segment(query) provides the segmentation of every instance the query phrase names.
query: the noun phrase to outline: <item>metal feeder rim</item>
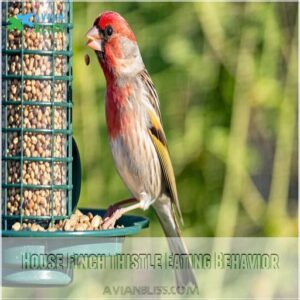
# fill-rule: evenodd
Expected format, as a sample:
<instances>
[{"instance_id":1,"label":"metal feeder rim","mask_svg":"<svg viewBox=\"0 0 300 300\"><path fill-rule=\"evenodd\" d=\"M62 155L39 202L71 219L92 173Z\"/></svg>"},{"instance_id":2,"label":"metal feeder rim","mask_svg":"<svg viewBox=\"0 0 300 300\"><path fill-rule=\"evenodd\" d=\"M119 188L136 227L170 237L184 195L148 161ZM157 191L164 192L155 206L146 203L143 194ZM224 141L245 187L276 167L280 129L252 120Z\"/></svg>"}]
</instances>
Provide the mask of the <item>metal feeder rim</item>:
<instances>
[{"instance_id":1,"label":"metal feeder rim","mask_svg":"<svg viewBox=\"0 0 300 300\"><path fill-rule=\"evenodd\" d=\"M44 81L48 80L63 81L72 81L73 77L74 76L68 75L32 75L6 74L2 74L2 80L10 80L17 79L22 80L20 79L27 80L44 80Z\"/></svg>"},{"instance_id":2,"label":"metal feeder rim","mask_svg":"<svg viewBox=\"0 0 300 300\"><path fill-rule=\"evenodd\" d=\"M9 105L18 106L23 104L25 106L44 106L49 107L68 108L72 108L72 104L71 99L67 99L66 101L62 102L58 102L58 101L53 103L51 102L35 101L31 100L27 100L27 101L22 103L22 101L18 100L12 100L2 101L2 105Z\"/></svg>"},{"instance_id":3,"label":"metal feeder rim","mask_svg":"<svg viewBox=\"0 0 300 300\"><path fill-rule=\"evenodd\" d=\"M22 49L2 49L2 53L5 54L17 55L23 53L24 55L28 54L29 55L42 55L47 56L51 55L58 56L65 56L69 57L73 56L73 51L63 50L53 50L55 51L49 50L40 50Z\"/></svg>"}]
</instances>

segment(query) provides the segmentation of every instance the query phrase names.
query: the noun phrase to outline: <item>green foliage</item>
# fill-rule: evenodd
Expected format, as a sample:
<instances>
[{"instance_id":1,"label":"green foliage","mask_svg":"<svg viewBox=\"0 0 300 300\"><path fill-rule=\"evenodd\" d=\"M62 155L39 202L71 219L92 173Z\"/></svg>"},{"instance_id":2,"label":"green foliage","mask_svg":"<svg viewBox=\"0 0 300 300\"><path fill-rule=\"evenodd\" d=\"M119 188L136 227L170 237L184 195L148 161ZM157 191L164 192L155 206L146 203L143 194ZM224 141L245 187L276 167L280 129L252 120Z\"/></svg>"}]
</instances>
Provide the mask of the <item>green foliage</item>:
<instances>
[{"instance_id":1,"label":"green foliage","mask_svg":"<svg viewBox=\"0 0 300 300\"><path fill-rule=\"evenodd\" d=\"M297 3L82 3L74 2L74 80L73 84L74 106L73 114L74 134L79 146L83 167L83 179L80 207L106 207L119 200L128 197L129 193L120 179L114 167L108 144L104 112L105 81L96 57L85 45L85 35L99 13L105 10L116 10L125 17L135 32L145 64L156 86L160 97L162 116L176 175L179 195L185 222L184 235L198 236L231 235L247 236L264 235L297 235L297 229L297 139L296 125L297 107L297 26ZM155 214L150 210L151 226L146 235L162 235ZM91 57L91 64L85 67L84 56L87 52Z\"/></svg>"}]
</instances>

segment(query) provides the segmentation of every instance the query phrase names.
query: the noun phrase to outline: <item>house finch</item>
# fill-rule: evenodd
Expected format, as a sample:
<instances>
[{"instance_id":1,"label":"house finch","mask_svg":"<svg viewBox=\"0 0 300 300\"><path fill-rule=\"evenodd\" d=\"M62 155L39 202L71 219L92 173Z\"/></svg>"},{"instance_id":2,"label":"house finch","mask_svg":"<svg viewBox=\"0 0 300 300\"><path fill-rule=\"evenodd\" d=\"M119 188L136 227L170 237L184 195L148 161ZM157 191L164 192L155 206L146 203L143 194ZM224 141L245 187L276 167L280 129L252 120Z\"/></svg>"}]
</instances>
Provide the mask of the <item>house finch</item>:
<instances>
[{"instance_id":1,"label":"house finch","mask_svg":"<svg viewBox=\"0 0 300 300\"><path fill-rule=\"evenodd\" d=\"M147 209L152 205L159 219L166 236L170 237L168 241L172 253L187 254L186 248L180 234L180 230L176 220L175 209L182 220L177 193L175 179L165 135L162 125L158 96L150 77L144 65L136 39L132 30L124 18L115 12L103 12L95 21L92 28L87 33L87 45L95 51L106 79L106 87L105 106L107 127L112 154L120 176L132 194L133 198L121 201L110 210L109 216L104 223L104 227L111 227L121 215L136 208ZM186 286L189 282L197 286L194 275L190 266L186 269L176 271L177 286ZM125 204L130 204L129 206L121 207Z\"/></svg>"}]
</instances>

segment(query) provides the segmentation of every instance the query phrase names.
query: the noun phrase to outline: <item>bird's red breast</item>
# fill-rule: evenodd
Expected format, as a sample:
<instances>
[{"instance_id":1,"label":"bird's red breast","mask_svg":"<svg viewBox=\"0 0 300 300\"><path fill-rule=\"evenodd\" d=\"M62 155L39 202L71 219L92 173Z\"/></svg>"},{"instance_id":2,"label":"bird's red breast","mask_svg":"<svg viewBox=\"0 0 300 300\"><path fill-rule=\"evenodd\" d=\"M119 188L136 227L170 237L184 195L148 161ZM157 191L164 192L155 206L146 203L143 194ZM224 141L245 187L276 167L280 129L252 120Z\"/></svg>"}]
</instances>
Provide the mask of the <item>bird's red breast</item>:
<instances>
[{"instance_id":1,"label":"bird's red breast","mask_svg":"<svg viewBox=\"0 0 300 300\"><path fill-rule=\"evenodd\" d=\"M127 85L120 87L116 85L108 85L106 95L106 116L108 132L110 138L114 138L120 134L124 130L129 127L130 121L130 115L126 113L126 105L128 105L128 99L131 93L131 89L129 85Z\"/></svg>"}]
</instances>

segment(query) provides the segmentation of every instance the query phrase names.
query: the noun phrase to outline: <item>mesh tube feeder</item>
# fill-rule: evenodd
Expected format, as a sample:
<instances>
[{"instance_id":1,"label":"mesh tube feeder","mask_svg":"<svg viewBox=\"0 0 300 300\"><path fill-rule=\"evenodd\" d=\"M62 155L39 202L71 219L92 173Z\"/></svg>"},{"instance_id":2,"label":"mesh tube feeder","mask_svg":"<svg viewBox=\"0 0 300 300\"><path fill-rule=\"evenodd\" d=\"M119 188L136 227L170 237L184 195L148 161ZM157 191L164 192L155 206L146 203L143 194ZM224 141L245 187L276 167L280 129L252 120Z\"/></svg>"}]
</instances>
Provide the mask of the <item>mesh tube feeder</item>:
<instances>
[{"instance_id":1,"label":"mesh tube feeder","mask_svg":"<svg viewBox=\"0 0 300 300\"><path fill-rule=\"evenodd\" d=\"M68 1L27 1L15 2L7 1L2 3L2 152L2 207L4 224L3 229L7 230L13 223L18 221L21 225L25 222L47 224L62 220L71 215L72 209L72 100L71 96L72 66L72 3Z\"/></svg>"}]
</instances>

